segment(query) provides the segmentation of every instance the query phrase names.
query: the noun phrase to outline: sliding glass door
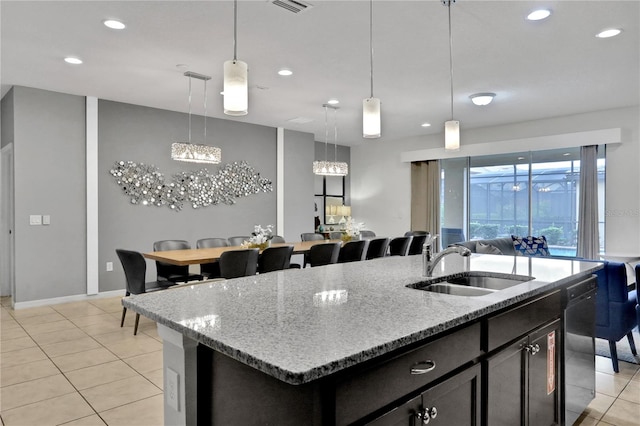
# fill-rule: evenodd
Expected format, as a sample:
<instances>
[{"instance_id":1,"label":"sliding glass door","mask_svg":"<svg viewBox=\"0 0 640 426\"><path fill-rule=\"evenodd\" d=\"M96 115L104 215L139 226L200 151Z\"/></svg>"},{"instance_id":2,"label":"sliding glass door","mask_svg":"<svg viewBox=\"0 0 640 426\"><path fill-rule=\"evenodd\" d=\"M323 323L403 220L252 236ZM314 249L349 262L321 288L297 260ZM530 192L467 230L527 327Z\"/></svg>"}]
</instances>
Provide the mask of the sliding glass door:
<instances>
[{"instance_id":1,"label":"sliding glass door","mask_svg":"<svg viewBox=\"0 0 640 426\"><path fill-rule=\"evenodd\" d=\"M580 189L580 148L563 149L441 160L441 223L442 247L458 241L460 237L450 236L460 232L467 239L486 239L514 235L545 235L552 255L576 256L578 217L578 197ZM604 206L605 146L599 148L598 168L599 228L601 251L604 247Z\"/></svg>"}]
</instances>

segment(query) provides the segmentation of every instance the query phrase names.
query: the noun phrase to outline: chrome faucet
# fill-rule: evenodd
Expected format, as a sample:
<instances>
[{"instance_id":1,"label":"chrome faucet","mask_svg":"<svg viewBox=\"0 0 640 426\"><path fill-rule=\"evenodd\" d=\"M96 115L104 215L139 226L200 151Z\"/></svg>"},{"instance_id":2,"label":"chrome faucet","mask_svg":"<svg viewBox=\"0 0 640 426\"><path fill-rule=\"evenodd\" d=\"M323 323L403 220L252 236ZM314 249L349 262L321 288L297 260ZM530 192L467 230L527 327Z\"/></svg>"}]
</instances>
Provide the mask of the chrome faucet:
<instances>
[{"instance_id":1,"label":"chrome faucet","mask_svg":"<svg viewBox=\"0 0 640 426\"><path fill-rule=\"evenodd\" d=\"M428 238L423 247L422 255L423 257L423 276L427 277L431 277L435 267L441 259L445 256L453 253L457 253L463 257L467 257L471 255L471 251L467 247L461 246L451 246L438 253L433 256L432 249L432 245L435 238L431 239Z\"/></svg>"}]
</instances>

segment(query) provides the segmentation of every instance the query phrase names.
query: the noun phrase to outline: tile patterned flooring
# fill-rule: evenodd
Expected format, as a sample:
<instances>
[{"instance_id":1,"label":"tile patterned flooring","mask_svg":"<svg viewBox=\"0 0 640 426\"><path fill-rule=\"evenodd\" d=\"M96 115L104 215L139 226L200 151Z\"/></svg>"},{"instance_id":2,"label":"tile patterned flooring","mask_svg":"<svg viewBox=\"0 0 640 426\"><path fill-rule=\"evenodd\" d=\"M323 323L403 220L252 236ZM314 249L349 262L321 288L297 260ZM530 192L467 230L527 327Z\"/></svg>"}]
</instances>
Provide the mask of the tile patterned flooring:
<instances>
[{"instance_id":1,"label":"tile patterned flooring","mask_svg":"<svg viewBox=\"0 0 640 426\"><path fill-rule=\"evenodd\" d=\"M87 426L100 425L154 426L163 424L163 402L162 343L157 333L155 323L141 316L138 336L133 336L134 313L128 312L124 328L119 327L121 308L120 297L18 310L11 309L8 298L0 298L0 420L6 426L77 425ZM620 373L613 374L610 358L596 357L596 378L597 396L575 425L627 426L640 424L640 366L620 361Z\"/></svg>"}]
</instances>

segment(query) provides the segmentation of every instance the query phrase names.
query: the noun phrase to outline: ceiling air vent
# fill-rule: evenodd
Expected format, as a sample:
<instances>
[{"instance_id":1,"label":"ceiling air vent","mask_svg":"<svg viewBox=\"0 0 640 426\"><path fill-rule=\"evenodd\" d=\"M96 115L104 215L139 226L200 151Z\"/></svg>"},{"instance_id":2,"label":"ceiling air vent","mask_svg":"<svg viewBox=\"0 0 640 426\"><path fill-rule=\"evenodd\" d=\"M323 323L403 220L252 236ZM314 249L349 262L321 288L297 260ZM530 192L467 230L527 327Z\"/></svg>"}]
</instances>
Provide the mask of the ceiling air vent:
<instances>
[{"instance_id":1,"label":"ceiling air vent","mask_svg":"<svg viewBox=\"0 0 640 426\"><path fill-rule=\"evenodd\" d=\"M298 13L303 12L313 7L311 4L299 1L293 0L272 0L271 2L275 5L294 13Z\"/></svg>"}]
</instances>

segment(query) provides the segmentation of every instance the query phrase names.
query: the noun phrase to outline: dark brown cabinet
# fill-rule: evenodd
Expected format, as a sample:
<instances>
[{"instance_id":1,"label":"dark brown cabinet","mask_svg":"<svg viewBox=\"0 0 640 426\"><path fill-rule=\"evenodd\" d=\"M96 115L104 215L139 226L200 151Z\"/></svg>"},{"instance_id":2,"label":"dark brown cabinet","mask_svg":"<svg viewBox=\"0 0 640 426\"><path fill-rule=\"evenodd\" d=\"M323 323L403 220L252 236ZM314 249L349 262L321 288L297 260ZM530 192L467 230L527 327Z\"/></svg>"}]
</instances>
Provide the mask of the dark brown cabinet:
<instances>
[{"instance_id":1,"label":"dark brown cabinet","mask_svg":"<svg viewBox=\"0 0 640 426\"><path fill-rule=\"evenodd\" d=\"M560 424L560 387L558 381L560 376L559 349L561 335L560 321L556 320L550 324L533 331L488 358L486 379L487 383L487 424L492 426L535 425L553 425Z\"/></svg>"},{"instance_id":2,"label":"dark brown cabinet","mask_svg":"<svg viewBox=\"0 0 640 426\"><path fill-rule=\"evenodd\" d=\"M368 424L374 426L408 426L428 424L437 426L437 425L476 426L480 425L480 402L481 370L478 364L457 374L397 407Z\"/></svg>"}]
</instances>

